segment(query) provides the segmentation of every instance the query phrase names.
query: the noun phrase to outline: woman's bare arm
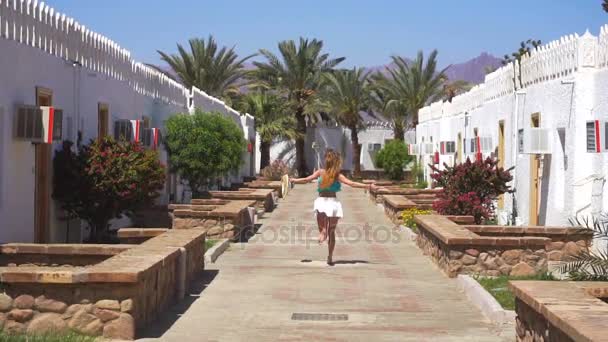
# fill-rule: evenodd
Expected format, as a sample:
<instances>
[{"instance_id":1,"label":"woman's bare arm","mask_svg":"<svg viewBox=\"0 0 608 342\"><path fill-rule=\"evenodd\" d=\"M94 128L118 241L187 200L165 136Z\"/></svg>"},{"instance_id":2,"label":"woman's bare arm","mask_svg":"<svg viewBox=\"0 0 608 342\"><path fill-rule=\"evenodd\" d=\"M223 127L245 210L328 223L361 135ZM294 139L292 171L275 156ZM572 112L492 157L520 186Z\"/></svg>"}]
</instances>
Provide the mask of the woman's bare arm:
<instances>
[{"instance_id":1,"label":"woman's bare arm","mask_svg":"<svg viewBox=\"0 0 608 342\"><path fill-rule=\"evenodd\" d=\"M374 184L366 184L358 182L352 181L342 174L340 174L338 180L342 183L352 187L357 188L371 189L375 187Z\"/></svg>"},{"instance_id":2,"label":"woman's bare arm","mask_svg":"<svg viewBox=\"0 0 608 342\"><path fill-rule=\"evenodd\" d=\"M309 183L317 179L321 174L321 170L319 169L311 175L307 177L303 178L296 178L291 180L292 183L298 184Z\"/></svg>"}]
</instances>

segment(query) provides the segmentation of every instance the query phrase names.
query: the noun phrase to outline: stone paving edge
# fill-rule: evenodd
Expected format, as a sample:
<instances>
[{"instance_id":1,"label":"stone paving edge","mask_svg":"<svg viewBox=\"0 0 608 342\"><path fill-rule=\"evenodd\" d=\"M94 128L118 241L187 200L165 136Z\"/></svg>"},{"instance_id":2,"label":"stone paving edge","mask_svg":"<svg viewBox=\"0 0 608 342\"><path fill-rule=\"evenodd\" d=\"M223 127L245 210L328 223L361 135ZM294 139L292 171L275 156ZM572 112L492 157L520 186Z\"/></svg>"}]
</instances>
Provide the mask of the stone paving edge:
<instances>
[{"instance_id":1,"label":"stone paving edge","mask_svg":"<svg viewBox=\"0 0 608 342\"><path fill-rule=\"evenodd\" d=\"M230 244L230 240L228 239L223 239L219 241L215 245L205 252L204 256L205 260L205 263L215 263L218 257L226 251Z\"/></svg>"},{"instance_id":2,"label":"stone paving edge","mask_svg":"<svg viewBox=\"0 0 608 342\"><path fill-rule=\"evenodd\" d=\"M484 316L490 320L493 324L497 325L510 324L515 322L515 318L516 316L515 311L502 309L502 307L491 294L484 289L476 280L469 276L460 274L456 279L459 286L464 292L469 301L482 312Z\"/></svg>"}]
</instances>

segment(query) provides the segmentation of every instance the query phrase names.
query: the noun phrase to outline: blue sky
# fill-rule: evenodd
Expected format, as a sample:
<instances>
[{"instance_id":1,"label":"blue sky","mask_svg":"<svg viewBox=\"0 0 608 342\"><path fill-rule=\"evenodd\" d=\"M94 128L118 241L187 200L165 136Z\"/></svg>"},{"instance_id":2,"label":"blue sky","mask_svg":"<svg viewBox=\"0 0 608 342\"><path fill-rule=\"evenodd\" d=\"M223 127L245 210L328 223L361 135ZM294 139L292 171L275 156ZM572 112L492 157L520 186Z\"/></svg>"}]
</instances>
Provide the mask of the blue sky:
<instances>
[{"instance_id":1,"label":"blue sky","mask_svg":"<svg viewBox=\"0 0 608 342\"><path fill-rule=\"evenodd\" d=\"M601 24L608 23L608 13L601 11L601 0L375 0L314 0L302 1L284 0L230 1L184 0L107 0L103 1L69 0L48 0L49 5L73 17L90 28L111 38L132 52L136 59L143 62L160 63L156 49L173 53L177 42L186 43L190 37L207 37L210 33L222 44L235 47L240 55L255 53L260 47L275 50L278 40L296 39L300 36L321 38L332 56L346 56L345 66L369 66L385 64L391 55L413 56L420 49L427 51L437 47L441 65L466 61L484 51L500 56L515 49L521 40L533 38L546 42L574 32L583 33L587 28L596 35Z\"/></svg>"}]
</instances>

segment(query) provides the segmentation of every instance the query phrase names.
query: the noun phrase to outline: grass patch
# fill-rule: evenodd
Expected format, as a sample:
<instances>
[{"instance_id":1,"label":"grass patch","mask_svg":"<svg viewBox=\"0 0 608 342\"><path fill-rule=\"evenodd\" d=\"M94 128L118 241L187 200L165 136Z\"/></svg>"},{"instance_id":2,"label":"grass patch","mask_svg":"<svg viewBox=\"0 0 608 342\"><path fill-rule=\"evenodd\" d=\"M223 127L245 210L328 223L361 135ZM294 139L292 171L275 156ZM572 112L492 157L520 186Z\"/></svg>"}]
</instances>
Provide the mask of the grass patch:
<instances>
[{"instance_id":1,"label":"grass patch","mask_svg":"<svg viewBox=\"0 0 608 342\"><path fill-rule=\"evenodd\" d=\"M512 277L508 276L490 277L475 277L475 280L494 297L505 310L515 310L515 298L512 292L508 288L508 282L511 280L538 280L551 281L558 280L549 273L546 273L528 277Z\"/></svg>"},{"instance_id":2,"label":"grass patch","mask_svg":"<svg viewBox=\"0 0 608 342\"><path fill-rule=\"evenodd\" d=\"M74 333L60 334L29 335L10 335L0 331L0 342L93 342L97 340L93 337L87 336Z\"/></svg>"},{"instance_id":3,"label":"grass patch","mask_svg":"<svg viewBox=\"0 0 608 342\"><path fill-rule=\"evenodd\" d=\"M206 239L205 242L205 251L209 250L211 248L220 241L216 240L210 239Z\"/></svg>"}]
</instances>

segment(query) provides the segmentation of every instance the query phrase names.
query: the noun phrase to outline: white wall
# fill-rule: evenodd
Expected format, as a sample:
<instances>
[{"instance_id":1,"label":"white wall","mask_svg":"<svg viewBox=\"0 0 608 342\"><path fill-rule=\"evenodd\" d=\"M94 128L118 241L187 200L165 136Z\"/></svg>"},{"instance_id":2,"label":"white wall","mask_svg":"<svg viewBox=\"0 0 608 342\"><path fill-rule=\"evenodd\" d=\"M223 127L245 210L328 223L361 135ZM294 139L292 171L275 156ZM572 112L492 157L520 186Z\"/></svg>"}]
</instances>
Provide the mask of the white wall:
<instances>
[{"instance_id":1,"label":"white wall","mask_svg":"<svg viewBox=\"0 0 608 342\"><path fill-rule=\"evenodd\" d=\"M0 225L0 242L32 242L34 238L34 144L13 139L13 117L18 105L36 105L36 86L51 89L53 106L64 111L63 139L75 141L78 131L82 132L84 144L97 136L98 124L98 103L106 103L109 107L110 117L108 131L112 135L114 121L118 119L141 119L143 115L150 117L152 127L162 127L164 121L173 113L192 111L195 100L200 101L200 97L194 97L195 89L190 90L153 69L131 59L130 53L108 38L87 29L76 21L41 3L33 2L0 0ZM255 137L253 117L248 116L241 120L240 114L216 99L209 97L205 101L214 109L228 115L242 128L245 137ZM57 220L61 215L60 211L51 200L50 242L65 242L65 221ZM250 172L251 158L244 156L244 168L229 179L233 181ZM78 221L71 224L72 240L80 238ZM163 204L168 202L168 194L164 190L157 203ZM129 224L128 220L114 220L113 227L119 227ZM166 164L167 155L161 147L159 154L161 161ZM175 191L179 202L182 188L178 187ZM74 126L68 129L68 118L72 119ZM53 146L55 150L61 146L58 141Z\"/></svg>"},{"instance_id":2,"label":"white wall","mask_svg":"<svg viewBox=\"0 0 608 342\"><path fill-rule=\"evenodd\" d=\"M306 159L308 168L312 170L323 166L323 157L326 150L330 148L340 152L343 158L343 170L352 170L352 152L351 133L349 129L332 124L319 123L313 126L308 127L306 141ZM359 142L362 146L361 157L361 170L377 170L373 162L373 152L368 151L368 144L380 144L384 146L386 140L393 139L393 132L391 128L381 122L369 122L367 129L358 132ZM292 141L276 141L271 148L271 161L278 159L282 160L294 167L296 161L295 156L295 143ZM318 147L315 151L312 147L313 140Z\"/></svg>"},{"instance_id":3,"label":"white wall","mask_svg":"<svg viewBox=\"0 0 608 342\"><path fill-rule=\"evenodd\" d=\"M546 225L568 225L568 218L577 215L597 214L608 209L608 199L603 196L608 162L608 153L587 153L586 148L586 121L591 120L608 120L608 101L605 95L608 90L608 30L603 26L598 39L587 32L584 36L572 35L541 47L522 60L520 75L517 62L506 66L485 77L486 81L469 92L454 98L452 103L439 102L423 108L420 113L420 123L417 127L417 143L428 142L433 136L434 150L438 150L438 141L455 141L459 132L469 140L476 127L480 136L491 136L493 149L498 147L498 124L502 121L505 127L505 166L515 168L512 172L514 179L511 185L516 191L514 195L517 207L517 224L526 224L530 221L529 208L531 186L530 165L531 154L518 153L518 130L531 127L532 115L540 114L540 127L547 129L551 143L551 153L539 155L541 161L539 201L539 223ZM499 221L506 222L513 212L513 197L508 195L505 199L504 208L499 211ZM524 84L514 86L513 79L520 76ZM559 132L564 132L565 139L561 139ZM449 156L440 156L443 162ZM426 161L430 156L424 155Z\"/></svg>"}]
</instances>

